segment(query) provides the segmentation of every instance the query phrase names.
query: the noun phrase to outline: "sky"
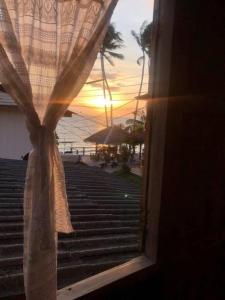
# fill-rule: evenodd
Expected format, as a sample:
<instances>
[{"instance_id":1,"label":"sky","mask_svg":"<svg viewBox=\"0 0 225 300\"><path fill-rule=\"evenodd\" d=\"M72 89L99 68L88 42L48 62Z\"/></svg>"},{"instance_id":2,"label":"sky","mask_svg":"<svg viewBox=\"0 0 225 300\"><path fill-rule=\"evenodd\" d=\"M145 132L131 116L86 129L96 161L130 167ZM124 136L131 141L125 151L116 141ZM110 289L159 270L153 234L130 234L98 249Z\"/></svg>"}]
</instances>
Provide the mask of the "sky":
<instances>
[{"instance_id":1,"label":"sky","mask_svg":"<svg viewBox=\"0 0 225 300\"><path fill-rule=\"evenodd\" d=\"M125 56L124 60L120 60L114 59L115 67L106 63L106 72L110 87L113 93L113 109L114 123L123 123L126 118L131 118L135 107L134 97L137 95L140 81L141 71L141 66L137 65L137 60L141 55L141 51L135 40L131 34L131 29L138 33L142 24L145 20L150 23L152 21L153 9L153 0L119 0L119 1L110 22L114 23L116 30L120 32L124 41L124 47L117 51ZM71 110L80 115L76 115L72 118L65 118L59 123L58 132L60 139L69 140L81 144L83 139L106 126L105 122L104 105L105 101L103 97L102 82L97 84L85 85L70 107ZM95 80L101 78L101 71L98 57L88 80ZM147 90L147 69L143 89L144 94ZM140 103L140 107L144 107L146 103Z\"/></svg>"}]
</instances>

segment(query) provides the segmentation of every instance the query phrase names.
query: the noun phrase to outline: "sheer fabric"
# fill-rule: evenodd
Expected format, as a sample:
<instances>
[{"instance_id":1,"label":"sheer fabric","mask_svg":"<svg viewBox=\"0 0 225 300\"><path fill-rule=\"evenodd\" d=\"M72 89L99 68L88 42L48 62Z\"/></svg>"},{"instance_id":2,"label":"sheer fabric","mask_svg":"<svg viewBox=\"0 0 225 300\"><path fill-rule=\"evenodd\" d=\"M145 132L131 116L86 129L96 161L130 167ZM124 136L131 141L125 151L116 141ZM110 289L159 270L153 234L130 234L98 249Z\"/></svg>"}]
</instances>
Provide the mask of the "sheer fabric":
<instances>
[{"instance_id":1,"label":"sheer fabric","mask_svg":"<svg viewBox=\"0 0 225 300\"><path fill-rule=\"evenodd\" d=\"M92 68L109 23L110 18L118 0L0 0L0 80L4 87L11 95L25 115L28 128L33 147L29 157L26 179L24 198L24 278L26 297L31 300L56 300L57 283L56 278L56 232L63 232L68 233L73 231L67 202L63 167L55 140L54 133L58 120L63 116L68 106L83 86Z\"/></svg>"}]
</instances>

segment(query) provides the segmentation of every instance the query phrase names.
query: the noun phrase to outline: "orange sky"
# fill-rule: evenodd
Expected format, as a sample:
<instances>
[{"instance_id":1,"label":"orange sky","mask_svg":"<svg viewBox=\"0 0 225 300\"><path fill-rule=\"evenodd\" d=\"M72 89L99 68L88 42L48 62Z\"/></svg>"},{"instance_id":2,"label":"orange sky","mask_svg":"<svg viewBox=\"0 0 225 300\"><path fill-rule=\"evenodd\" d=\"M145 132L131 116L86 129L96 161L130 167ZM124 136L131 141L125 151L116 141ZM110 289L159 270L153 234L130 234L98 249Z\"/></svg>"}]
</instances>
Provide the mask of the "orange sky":
<instances>
[{"instance_id":1,"label":"orange sky","mask_svg":"<svg viewBox=\"0 0 225 300\"><path fill-rule=\"evenodd\" d=\"M139 56L141 56L141 52L136 42L130 33L132 29L138 32L141 25L146 19L149 23L152 19L153 0L120 0L112 18L112 21L115 25L117 30L121 32L124 40L124 48L117 50L124 55L125 59L122 61L114 59L115 66L113 67L106 62L106 71L110 86L113 93L113 98L114 100L113 105L115 109L114 116L117 117L127 110L131 111L134 104L124 106L119 109L119 106L131 101L137 95L140 81L141 67L137 65L136 61ZM85 85L77 98L75 99L71 108L73 111L95 116L98 113L104 112L104 102L102 87L102 82L89 85ZM89 79L90 80L101 79L101 70L98 58ZM146 73L145 84L143 90L144 93L147 88L147 75ZM85 107L87 106L91 106L93 108Z\"/></svg>"},{"instance_id":2,"label":"orange sky","mask_svg":"<svg viewBox=\"0 0 225 300\"><path fill-rule=\"evenodd\" d=\"M134 98L138 94L141 72L141 67L137 65L137 58L141 55L141 51L131 34L132 29L138 32L143 21L151 22L152 18L153 4L153 0L119 0L111 21L115 24L116 30L120 31L125 44L124 48L118 50L118 52L123 54L126 58L122 61L114 59L114 67L110 66L106 61L106 71L110 87L113 93L113 109L114 123L124 123L126 119L133 117L133 113L135 109L136 102ZM85 85L81 92L70 107L71 110L78 114L71 118L63 118L60 122L57 131L62 139L74 141L76 145L83 143L83 139L106 126L104 107L103 91L101 87L102 83ZM101 70L98 58L90 75L89 80L101 79ZM146 74L143 89L144 94L147 90L147 85L148 77L146 68ZM146 104L143 100L139 107L145 107Z\"/></svg>"}]
</instances>

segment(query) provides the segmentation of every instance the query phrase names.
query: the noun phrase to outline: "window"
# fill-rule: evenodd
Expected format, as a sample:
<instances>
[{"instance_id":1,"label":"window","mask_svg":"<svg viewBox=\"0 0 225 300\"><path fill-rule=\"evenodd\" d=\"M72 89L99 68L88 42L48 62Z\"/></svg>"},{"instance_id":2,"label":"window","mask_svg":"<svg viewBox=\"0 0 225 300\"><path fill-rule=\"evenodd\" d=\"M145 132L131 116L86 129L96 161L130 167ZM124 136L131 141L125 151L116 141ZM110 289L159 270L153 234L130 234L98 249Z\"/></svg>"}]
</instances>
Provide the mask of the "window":
<instances>
[{"instance_id":1,"label":"window","mask_svg":"<svg viewBox=\"0 0 225 300\"><path fill-rule=\"evenodd\" d=\"M139 271L145 268L153 266L156 262L157 242L157 226L159 214L160 202L160 189L161 183L164 147L164 143L166 120L166 101L151 100L147 94L146 99L148 102L147 127L148 134L145 151L144 190L144 197L143 206L145 214L143 220L143 255L132 260L111 270L106 271L86 280L79 282L68 288L59 291L59 299L63 299L64 295L70 298L65 299L75 299L83 295L88 292L92 292L99 288L118 280L122 280L131 274ZM167 81L169 74L164 71L169 69L169 57L170 33L165 36L161 35L160 43L158 39L158 24L159 18L158 1L155 2L155 11L153 37L153 54L152 71L154 75L153 88L153 99L162 95L166 95L166 85L163 85L163 89L156 84L157 80ZM163 65L163 71L161 65L161 59L168 60L168 66ZM167 57L163 57L165 46L167 50Z\"/></svg>"},{"instance_id":2,"label":"window","mask_svg":"<svg viewBox=\"0 0 225 300\"><path fill-rule=\"evenodd\" d=\"M97 289L100 289L117 281L121 281L121 284L125 283L128 276L146 268L153 269L157 261L157 237L160 208L160 201L163 170L163 162L165 142L165 138L167 111L167 103L168 85L170 73L169 74L171 55L170 51L172 42L173 5L167 7L169 12L167 22L167 31L165 35L161 33L159 41L159 27L158 23L165 21L162 16L163 12L159 10L160 1L155 1L153 33L153 46L152 71L153 77L152 88L152 95L146 95L145 98L148 99L147 124L147 131L148 131L145 150L144 185L143 190L144 196L143 204L145 213L144 217L143 240L143 255L125 264L112 269L76 284L63 289L59 293L59 299L76 299L82 296L89 294L94 296ZM164 82L164 84L159 86L157 82Z\"/></svg>"}]
</instances>

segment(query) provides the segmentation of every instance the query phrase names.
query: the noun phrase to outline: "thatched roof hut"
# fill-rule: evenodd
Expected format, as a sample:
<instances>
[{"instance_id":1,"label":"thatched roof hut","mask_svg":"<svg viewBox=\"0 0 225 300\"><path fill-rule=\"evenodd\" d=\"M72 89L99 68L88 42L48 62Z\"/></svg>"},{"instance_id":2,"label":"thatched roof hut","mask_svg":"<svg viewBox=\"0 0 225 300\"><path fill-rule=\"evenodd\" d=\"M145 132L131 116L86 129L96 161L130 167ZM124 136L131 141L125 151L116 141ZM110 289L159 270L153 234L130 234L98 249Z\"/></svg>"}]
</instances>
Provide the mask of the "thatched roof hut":
<instances>
[{"instance_id":1,"label":"thatched roof hut","mask_svg":"<svg viewBox=\"0 0 225 300\"><path fill-rule=\"evenodd\" d=\"M131 142L135 144L144 144L145 140L145 131L139 131L141 132L136 131L138 132L133 132L129 134L129 139L128 137L129 142Z\"/></svg>"},{"instance_id":2,"label":"thatched roof hut","mask_svg":"<svg viewBox=\"0 0 225 300\"><path fill-rule=\"evenodd\" d=\"M127 132L118 126L114 125L114 126L103 129L90 136L83 141L88 142L99 144L118 145L127 141L128 137L129 136Z\"/></svg>"}]
</instances>

